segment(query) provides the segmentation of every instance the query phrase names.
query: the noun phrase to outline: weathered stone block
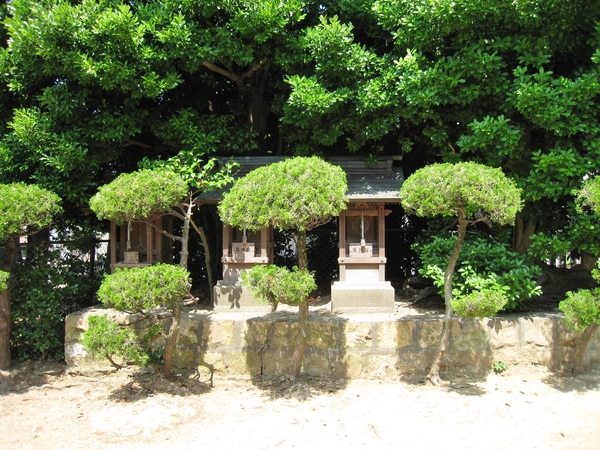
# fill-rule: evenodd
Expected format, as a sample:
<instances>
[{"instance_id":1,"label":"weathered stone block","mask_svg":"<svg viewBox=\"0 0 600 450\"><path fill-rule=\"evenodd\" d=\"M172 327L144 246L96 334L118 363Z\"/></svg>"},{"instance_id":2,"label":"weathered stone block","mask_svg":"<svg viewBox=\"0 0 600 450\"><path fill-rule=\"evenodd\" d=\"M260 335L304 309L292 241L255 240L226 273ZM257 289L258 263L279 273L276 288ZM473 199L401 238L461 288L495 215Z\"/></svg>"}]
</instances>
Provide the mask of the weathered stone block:
<instances>
[{"instance_id":1,"label":"weathered stone block","mask_svg":"<svg viewBox=\"0 0 600 450\"><path fill-rule=\"evenodd\" d=\"M419 321L417 330L418 336L418 345L423 348L434 346L439 344L443 326L442 319L433 321L429 320Z\"/></svg>"},{"instance_id":2,"label":"weathered stone block","mask_svg":"<svg viewBox=\"0 0 600 450\"><path fill-rule=\"evenodd\" d=\"M394 322L396 331L395 344L397 349L407 347L413 344L413 333L415 322L411 320L399 320Z\"/></svg>"},{"instance_id":3,"label":"weathered stone block","mask_svg":"<svg viewBox=\"0 0 600 450\"><path fill-rule=\"evenodd\" d=\"M349 321L344 324L345 332L344 330L346 348L354 350L363 350L371 347L373 343L373 329L374 324L371 322L361 322Z\"/></svg>"},{"instance_id":4,"label":"weathered stone block","mask_svg":"<svg viewBox=\"0 0 600 450\"><path fill-rule=\"evenodd\" d=\"M488 340L490 348L494 351L496 350L505 349L512 351L509 349L518 349L520 345L520 330L516 321L503 318L495 318L493 319L485 319L488 330Z\"/></svg>"},{"instance_id":5,"label":"weathered stone block","mask_svg":"<svg viewBox=\"0 0 600 450\"><path fill-rule=\"evenodd\" d=\"M454 351L459 352L467 351L472 352L474 351L479 352L483 351L488 348L488 339L486 331L480 320L454 320L452 328L452 346Z\"/></svg>"},{"instance_id":6,"label":"weathered stone block","mask_svg":"<svg viewBox=\"0 0 600 450\"><path fill-rule=\"evenodd\" d=\"M307 346L312 348L325 349L332 349L337 347L337 335L336 337L337 328L335 323L322 321L309 321L307 324Z\"/></svg>"}]
</instances>

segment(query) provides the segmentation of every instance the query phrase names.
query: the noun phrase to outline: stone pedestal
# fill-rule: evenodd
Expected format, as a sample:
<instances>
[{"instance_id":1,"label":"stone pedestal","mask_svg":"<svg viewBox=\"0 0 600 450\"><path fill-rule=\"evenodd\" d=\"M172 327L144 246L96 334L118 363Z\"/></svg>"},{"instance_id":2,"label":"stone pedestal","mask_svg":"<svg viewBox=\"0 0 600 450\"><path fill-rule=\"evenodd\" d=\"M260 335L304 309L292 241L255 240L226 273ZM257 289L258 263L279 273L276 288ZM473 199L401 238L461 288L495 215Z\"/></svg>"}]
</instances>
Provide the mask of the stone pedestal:
<instances>
[{"instance_id":1,"label":"stone pedestal","mask_svg":"<svg viewBox=\"0 0 600 450\"><path fill-rule=\"evenodd\" d=\"M238 281L226 281L220 280L214 288L214 311L219 312L271 312L271 305L258 302L254 298L251 290L245 287Z\"/></svg>"},{"instance_id":2,"label":"stone pedestal","mask_svg":"<svg viewBox=\"0 0 600 450\"><path fill-rule=\"evenodd\" d=\"M332 312L341 313L395 313L395 292L390 282L384 281L369 281L351 282L346 281L344 282L334 282L331 291L331 304Z\"/></svg>"}]
</instances>

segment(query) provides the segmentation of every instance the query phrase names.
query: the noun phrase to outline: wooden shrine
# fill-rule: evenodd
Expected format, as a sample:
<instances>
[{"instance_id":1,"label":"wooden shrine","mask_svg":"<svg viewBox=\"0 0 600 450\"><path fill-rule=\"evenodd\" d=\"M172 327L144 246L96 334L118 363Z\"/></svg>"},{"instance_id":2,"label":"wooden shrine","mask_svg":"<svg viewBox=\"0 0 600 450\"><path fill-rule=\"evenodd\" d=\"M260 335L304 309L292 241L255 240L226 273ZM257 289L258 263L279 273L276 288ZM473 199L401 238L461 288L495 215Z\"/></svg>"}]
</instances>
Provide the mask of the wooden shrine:
<instances>
[{"instance_id":1,"label":"wooden shrine","mask_svg":"<svg viewBox=\"0 0 600 450\"><path fill-rule=\"evenodd\" d=\"M173 263L173 240L165 236L147 222L137 221L124 224L120 226L111 220L110 227L110 270L112 274L116 268L145 267L158 262L167 263ZM157 226L169 232L172 230L172 218L168 216L162 216L149 219Z\"/></svg>"}]
</instances>

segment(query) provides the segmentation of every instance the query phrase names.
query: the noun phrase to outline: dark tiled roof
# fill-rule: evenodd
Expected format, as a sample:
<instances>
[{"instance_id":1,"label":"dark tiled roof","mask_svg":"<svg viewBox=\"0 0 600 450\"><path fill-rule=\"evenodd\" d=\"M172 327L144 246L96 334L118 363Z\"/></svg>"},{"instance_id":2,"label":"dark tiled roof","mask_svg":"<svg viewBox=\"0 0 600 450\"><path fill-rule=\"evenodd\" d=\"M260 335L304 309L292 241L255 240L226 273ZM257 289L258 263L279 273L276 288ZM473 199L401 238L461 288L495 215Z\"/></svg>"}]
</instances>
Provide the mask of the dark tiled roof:
<instances>
[{"instance_id":1,"label":"dark tiled roof","mask_svg":"<svg viewBox=\"0 0 600 450\"><path fill-rule=\"evenodd\" d=\"M349 156L347 157L335 157L325 158L328 162L340 166L347 173L348 193L349 201L364 201L394 203L399 203L398 192L404 180L402 166L394 164L399 160L392 157L381 157L377 163L371 165L367 164L363 158ZM240 177L257 168L286 159L286 157L269 156L247 157L219 158L220 163L224 164L232 159L240 164L240 169L236 176ZM218 203L222 198L224 190L216 190L203 193L198 198L200 203Z\"/></svg>"}]
</instances>

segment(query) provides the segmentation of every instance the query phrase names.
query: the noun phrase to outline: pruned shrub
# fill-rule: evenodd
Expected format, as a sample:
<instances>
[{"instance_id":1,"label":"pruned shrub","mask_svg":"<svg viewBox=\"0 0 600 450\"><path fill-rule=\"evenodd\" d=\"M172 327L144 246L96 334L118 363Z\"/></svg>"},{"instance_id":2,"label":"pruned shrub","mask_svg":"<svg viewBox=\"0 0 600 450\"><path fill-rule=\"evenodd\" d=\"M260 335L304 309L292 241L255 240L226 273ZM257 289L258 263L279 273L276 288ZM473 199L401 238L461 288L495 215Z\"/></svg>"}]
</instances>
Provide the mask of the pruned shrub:
<instances>
[{"instance_id":1,"label":"pruned shrub","mask_svg":"<svg viewBox=\"0 0 600 450\"><path fill-rule=\"evenodd\" d=\"M314 290L316 289L316 284L312 275L307 270L299 270L294 266L292 270L274 265L263 266L257 265L242 274L243 283L252 289L256 299L274 305L281 303L296 306Z\"/></svg>"},{"instance_id":2,"label":"pruned shrub","mask_svg":"<svg viewBox=\"0 0 600 450\"><path fill-rule=\"evenodd\" d=\"M454 298L451 302L453 309L459 316L468 318L489 317L495 316L498 312L504 308L507 302L507 298L502 291L495 289L484 289L473 291L465 296Z\"/></svg>"},{"instance_id":3,"label":"pruned shrub","mask_svg":"<svg viewBox=\"0 0 600 450\"><path fill-rule=\"evenodd\" d=\"M170 309L187 294L191 286L189 272L184 268L180 266L164 264L156 264L156 265L139 268L117 269L114 274L106 275L98 291L98 298L104 305L118 310L135 314L145 314L150 310L159 306L164 306Z\"/></svg>"},{"instance_id":4,"label":"pruned shrub","mask_svg":"<svg viewBox=\"0 0 600 450\"><path fill-rule=\"evenodd\" d=\"M114 367L118 369L122 368L124 364L131 362L137 365L146 366L150 358L149 354L142 346L138 337L133 329L126 326L122 326L111 320L105 316L91 316L88 321L89 327L83 335L82 342L84 348L98 358L106 358ZM122 359L122 364L118 363L115 358Z\"/></svg>"},{"instance_id":5,"label":"pruned shrub","mask_svg":"<svg viewBox=\"0 0 600 450\"><path fill-rule=\"evenodd\" d=\"M132 268L117 270L114 274L106 275L98 292L98 297L105 306L136 315L142 318L158 319L156 308L162 306L173 311L181 310L183 298L188 295L191 285L189 272L185 267L165 264L157 264L141 268ZM157 350L150 349L150 341L152 336L156 334L157 327L151 325L141 339L136 339L137 347L133 345L132 330L127 331L127 335L115 332L116 328L105 326L101 322L102 328L92 329L93 343L98 343L99 353L111 360L110 353L102 350L106 349L115 350L126 337L130 346L143 355L143 359L128 357L136 361L158 360ZM163 354L165 366L172 361L179 325L177 314L173 313L173 320L167 340L167 344Z\"/></svg>"},{"instance_id":6,"label":"pruned shrub","mask_svg":"<svg viewBox=\"0 0 600 450\"><path fill-rule=\"evenodd\" d=\"M567 292L567 298L559 303L558 309L565 314L564 321L567 327L577 331L584 330L593 324L600 324L600 287L592 290L582 289L575 292Z\"/></svg>"}]
</instances>

